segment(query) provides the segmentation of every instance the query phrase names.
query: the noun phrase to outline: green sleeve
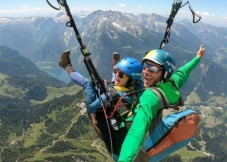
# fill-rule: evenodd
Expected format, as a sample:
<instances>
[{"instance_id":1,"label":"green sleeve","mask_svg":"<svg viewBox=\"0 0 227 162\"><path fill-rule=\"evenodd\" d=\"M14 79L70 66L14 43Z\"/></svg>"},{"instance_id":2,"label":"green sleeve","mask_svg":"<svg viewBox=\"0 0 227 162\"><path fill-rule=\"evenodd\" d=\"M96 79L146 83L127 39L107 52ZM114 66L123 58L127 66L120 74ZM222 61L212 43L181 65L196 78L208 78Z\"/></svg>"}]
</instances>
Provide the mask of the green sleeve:
<instances>
[{"instance_id":1,"label":"green sleeve","mask_svg":"<svg viewBox=\"0 0 227 162\"><path fill-rule=\"evenodd\" d=\"M173 80L175 83L178 89L182 87L187 81L192 70L197 66L201 59L200 57L196 57L189 62L181 67L172 75L171 80Z\"/></svg>"},{"instance_id":2,"label":"green sleeve","mask_svg":"<svg viewBox=\"0 0 227 162\"><path fill-rule=\"evenodd\" d=\"M136 114L134 120L130 129L126 137L122 146L120 155L118 161L121 162L129 162L133 161L143 142L145 136L147 132L150 127L152 120L156 115L158 109L160 105L160 102L157 95L151 90L150 89L146 89L142 95L141 95L139 103L136 108L135 111Z\"/></svg>"}]
</instances>

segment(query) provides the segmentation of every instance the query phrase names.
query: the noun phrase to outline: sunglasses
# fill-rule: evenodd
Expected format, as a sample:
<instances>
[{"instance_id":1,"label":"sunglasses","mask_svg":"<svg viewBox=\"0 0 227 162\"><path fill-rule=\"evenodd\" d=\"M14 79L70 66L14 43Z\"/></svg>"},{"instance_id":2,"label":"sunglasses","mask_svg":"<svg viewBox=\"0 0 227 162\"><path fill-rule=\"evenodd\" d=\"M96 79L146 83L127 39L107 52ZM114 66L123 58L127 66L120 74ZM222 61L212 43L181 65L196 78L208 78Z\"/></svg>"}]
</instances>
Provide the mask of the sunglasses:
<instances>
[{"instance_id":1,"label":"sunglasses","mask_svg":"<svg viewBox=\"0 0 227 162\"><path fill-rule=\"evenodd\" d=\"M149 70L149 72L156 74L160 71L164 70L154 65L148 64L145 62L143 64L143 68L144 70L147 69Z\"/></svg>"},{"instance_id":2,"label":"sunglasses","mask_svg":"<svg viewBox=\"0 0 227 162\"><path fill-rule=\"evenodd\" d=\"M117 73L118 75L121 79L125 76L127 76L127 75L118 69L114 69L115 76Z\"/></svg>"}]
</instances>

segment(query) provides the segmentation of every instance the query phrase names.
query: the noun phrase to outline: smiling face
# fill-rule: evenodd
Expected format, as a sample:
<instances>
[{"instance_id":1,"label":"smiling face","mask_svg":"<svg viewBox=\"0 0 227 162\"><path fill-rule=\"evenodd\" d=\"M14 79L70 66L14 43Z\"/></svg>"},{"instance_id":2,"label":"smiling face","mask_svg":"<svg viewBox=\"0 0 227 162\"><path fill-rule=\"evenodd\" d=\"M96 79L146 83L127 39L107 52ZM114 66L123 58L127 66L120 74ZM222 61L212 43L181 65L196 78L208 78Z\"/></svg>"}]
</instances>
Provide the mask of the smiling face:
<instances>
[{"instance_id":1,"label":"smiling face","mask_svg":"<svg viewBox=\"0 0 227 162\"><path fill-rule=\"evenodd\" d=\"M154 84L160 81L161 81L162 76L164 71L162 66L155 63L151 61L148 61L148 60L144 62L143 67L143 71L142 71L144 78L144 87L150 87L154 86Z\"/></svg>"},{"instance_id":2,"label":"smiling face","mask_svg":"<svg viewBox=\"0 0 227 162\"><path fill-rule=\"evenodd\" d=\"M125 87L127 82L129 78L128 76L118 69L117 69L114 71L115 75L115 86L121 86Z\"/></svg>"}]
</instances>

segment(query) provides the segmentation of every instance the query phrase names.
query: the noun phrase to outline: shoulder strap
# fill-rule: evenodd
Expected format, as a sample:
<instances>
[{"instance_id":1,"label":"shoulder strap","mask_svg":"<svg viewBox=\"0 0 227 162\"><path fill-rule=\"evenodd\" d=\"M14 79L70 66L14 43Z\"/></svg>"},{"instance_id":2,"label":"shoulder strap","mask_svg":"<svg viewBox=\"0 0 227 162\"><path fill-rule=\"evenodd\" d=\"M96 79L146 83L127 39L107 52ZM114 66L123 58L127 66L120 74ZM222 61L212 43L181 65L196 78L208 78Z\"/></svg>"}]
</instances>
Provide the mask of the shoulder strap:
<instances>
[{"instance_id":1,"label":"shoulder strap","mask_svg":"<svg viewBox=\"0 0 227 162\"><path fill-rule=\"evenodd\" d=\"M149 87L149 89L151 89L156 93L160 100L160 106L159 111L161 111L163 109L172 108L177 110L180 109L176 106L183 106L184 104L182 97L180 96L179 100L176 104L172 105L171 105L166 97L160 89L156 87Z\"/></svg>"},{"instance_id":2,"label":"shoulder strap","mask_svg":"<svg viewBox=\"0 0 227 162\"><path fill-rule=\"evenodd\" d=\"M164 95L161 90L155 87L149 87L149 89L153 90L159 98L160 100L160 109L159 107L160 110L166 108L170 106L170 104L166 97Z\"/></svg>"}]
</instances>

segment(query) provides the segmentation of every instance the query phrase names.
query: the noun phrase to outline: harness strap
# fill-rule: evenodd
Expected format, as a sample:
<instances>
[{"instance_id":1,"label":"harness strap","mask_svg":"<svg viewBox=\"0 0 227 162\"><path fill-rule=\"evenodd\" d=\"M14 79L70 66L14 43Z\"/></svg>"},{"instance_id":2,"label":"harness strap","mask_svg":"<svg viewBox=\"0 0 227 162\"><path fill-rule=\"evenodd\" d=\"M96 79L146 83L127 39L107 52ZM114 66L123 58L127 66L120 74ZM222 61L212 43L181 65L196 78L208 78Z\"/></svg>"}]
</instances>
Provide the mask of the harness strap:
<instances>
[{"instance_id":1,"label":"harness strap","mask_svg":"<svg viewBox=\"0 0 227 162\"><path fill-rule=\"evenodd\" d=\"M169 17L166 22L167 24L166 30L164 36L163 40L161 42L159 49L163 49L166 44L169 43L169 40L171 27L173 23L174 19L180 8L184 7L187 3L188 5L190 10L193 16L193 23L196 23L200 21L201 17L202 16L197 15L192 8L188 0L185 4L182 5L182 0L178 0L172 4L172 7ZM195 17L199 18L197 19L199 20L195 20Z\"/></svg>"},{"instance_id":2,"label":"harness strap","mask_svg":"<svg viewBox=\"0 0 227 162\"><path fill-rule=\"evenodd\" d=\"M158 113L162 111L161 110L165 109L172 108L176 110L179 110L178 106L183 106L184 104L183 100L180 94L180 97L177 103L173 105L170 104L169 101L160 89L156 87L150 87L148 88L154 91L152 92L156 92L155 93L159 98L160 102L160 106L158 112Z\"/></svg>"},{"instance_id":3,"label":"harness strap","mask_svg":"<svg viewBox=\"0 0 227 162\"><path fill-rule=\"evenodd\" d=\"M191 6L189 2L188 1L189 8L193 16L193 23L196 23L200 21L201 17L202 16L200 16L194 12L194 11ZM198 20L195 20L195 16L199 17L198 18Z\"/></svg>"},{"instance_id":4,"label":"harness strap","mask_svg":"<svg viewBox=\"0 0 227 162\"><path fill-rule=\"evenodd\" d=\"M170 36L170 33L171 27L173 23L175 17L178 11L181 7L182 1L178 1L180 2L173 3L172 6L171 12L168 19L166 23L167 23L166 31L165 32L164 37L160 45L159 49L163 49L166 43L167 44L169 42L168 40Z\"/></svg>"},{"instance_id":5,"label":"harness strap","mask_svg":"<svg viewBox=\"0 0 227 162\"><path fill-rule=\"evenodd\" d=\"M153 91L154 92L155 92L158 97L160 101L160 109L162 109L166 107L168 107L169 104L162 92L157 88L155 87L151 87L148 89L152 89Z\"/></svg>"},{"instance_id":6,"label":"harness strap","mask_svg":"<svg viewBox=\"0 0 227 162\"><path fill-rule=\"evenodd\" d=\"M91 78L92 78L93 84L101 89L103 93L105 93L107 92L104 85L103 81L96 70L96 69L93 64L89 56L91 55L91 54L83 42L80 34L77 27L72 15L69 7L66 0L57 0L59 7L58 8L53 6L49 1L50 0L46 0L49 5L53 8L57 10L63 9L62 10L68 18L69 20L66 24L67 27L69 27L73 28L74 32L75 32L76 38L79 44L80 44L80 48L82 55L83 53L84 58L84 62ZM99 97L100 99L100 96L97 92L97 94Z\"/></svg>"},{"instance_id":7,"label":"harness strap","mask_svg":"<svg viewBox=\"0 0 227 162\"><path fill-rule=\"evenodd\" d=\"M76 37L77 40L80 45L81 48L80 49L84 57L84 62L87 69L94 85L96 89L95 90L103 109L108 106L105 103L105 106L101 98L101 93L104 93L106 96L106 101L108 101L108 96L107 91L105 87L104 83L93 64L89 56L91 55L90 53L84 44L83 45L82 39L79 32L69 8L68 4L67 4L66 0L57 0L58 4L59 4L59 8L53 6L49 1L50 0L46 0L49 5L55 9L58 10L62 9L62 10L67 16L69 20L66 24L67 27L72 27L75 33ZM109 125L107 124L107 129L108 133L109 131L110 141L110 150L111 154L113 154L112 137L110 131ZM106 116L105 111L104 112L105 118L107 123L108 123Z\"/></svg>"}]
</instances>

